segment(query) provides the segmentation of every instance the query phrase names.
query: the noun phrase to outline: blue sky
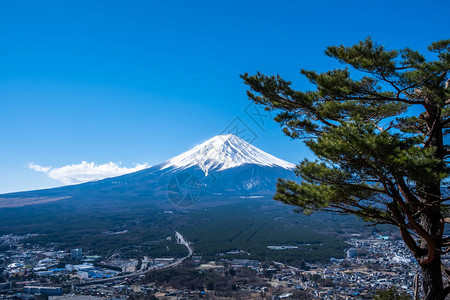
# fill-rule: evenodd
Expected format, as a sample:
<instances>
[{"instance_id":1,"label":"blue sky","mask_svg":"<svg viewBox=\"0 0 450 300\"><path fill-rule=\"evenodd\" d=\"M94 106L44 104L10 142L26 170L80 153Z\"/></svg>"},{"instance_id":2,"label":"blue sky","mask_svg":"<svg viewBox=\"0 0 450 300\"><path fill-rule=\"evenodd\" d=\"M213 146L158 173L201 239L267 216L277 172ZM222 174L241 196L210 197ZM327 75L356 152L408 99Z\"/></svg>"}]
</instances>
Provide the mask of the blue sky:
<instances>
[{"instance_id":1,"label":"blue sky","mask_svg":"<svg viewBox=\"0 0 450 300\"><path fill-rule=\"evenodd\" d=\"M247 115L245 109L250 103L239 74L246 72L278 73L294 82L294 86L300 89L309 88L308 83L298 75L300 67L324 71L339 65L322 54L326 46L341 44L351 45L368 36L390 48L409 47L424 51L430 42L449 37L449 1L184 1L0 1L0 193L57 186L63 183L29 167L29 163L55 169L70 165L77 165L84 161L96 164L114 163L113 167L130 168L136 164L157 164L190 148L220 133L237 118L255 133L254 145L280 158L296 163L309 154L300 141L292 141L283 135L276 123L272 121L259 126Z\"/></svg>"}]
</instances>

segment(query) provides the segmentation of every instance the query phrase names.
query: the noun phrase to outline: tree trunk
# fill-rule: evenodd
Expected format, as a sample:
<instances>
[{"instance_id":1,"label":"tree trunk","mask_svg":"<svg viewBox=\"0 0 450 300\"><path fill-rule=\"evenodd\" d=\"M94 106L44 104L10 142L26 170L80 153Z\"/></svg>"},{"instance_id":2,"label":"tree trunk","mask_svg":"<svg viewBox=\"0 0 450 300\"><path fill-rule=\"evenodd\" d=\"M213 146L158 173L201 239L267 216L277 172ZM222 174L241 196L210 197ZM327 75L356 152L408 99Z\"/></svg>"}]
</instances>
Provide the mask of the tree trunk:
<instances>
[{"instance_id":1,"label":"tree trunk","mask_svg":"<svg viewBox=\"0 0 450 300\"><path fill-rule=\"evenodd\" d=\"M430 246L423 238L420 248L423 250L423 257L430 255L429 248L434 246L435 250L432 261L428 263L419 265L422 271L424 300L444 300L446 297L443 281L441 265L442 266L440 249L442 244L443 225L441 222L441 218L440 207L431 207L420 216L420 224L431 237L435 244ZM439 189L435 187L434 191L430 189L426 195L428 196L428 203L433 203L433 198L440 195Z\"/></svg>"},{"instance_id":2,"label":"tree trunk","mask_svg":"<svg viewBox=\"0 0 450 300\"><path fill-rule=\"evenodd\" d=\"M441 255L439 250L442 242L442 234L440 208L438 207L433 207L423 213L420 219L420 224L429 234L432 237L435 244L434 246L436 250L433 258L431 262L420 266L422 271L424 299L427 300L443 300L445 299L443 282L441 264ZM421 249L428 250L428 247L433 247L433 245L428 245L425 240L422 240ZM439 189L435 189L433 192L428 193L432 197L439 193ZM428 203L432 202L430 200L435 200L431 198ZM425 251L427 254L428 256L428 251Z\"/></svg>"},{"instance_id":3,"label":"tree trunk","mask_svg":"<svg viewBox=\"0 0 450 300\"><path fill-rule=\"evenodd\" d=\"M431 263L421 266L423 282L422 283L424 295L423 299L428 300L444 300L445 298L443 284L441 269L441 259L438 253L435 258Z\"/></svg>"},{"instance_id":4,"label":"tree trunk","mask_svg":"<svg viewBox=\"0 0 450 300\"><path fill-rule=\"evenodd\" d=\"M433 239L436 251L434 258L431 263L420 266L422 270L424 300L444 300L446 296L443 282L441 264L441 256L440 252L442 243L443 231L441 220L441 182L439 178L436 182L426 184L418 189L423 191L422 199L431 206L423 212L420 218L420 224ZM432 130L429 134L429 145L424 147L435 147L434 157L443 162L445 150L443 141L442 126L440 120L441 110L437 106L434 101L427 101L433 105L427 108L430 117L426 120L428 127ZM422 239L422 248L426 249L430 246ZM442 172L444 168L438 167L436 172Z\"/></svg>"}]
</instances>

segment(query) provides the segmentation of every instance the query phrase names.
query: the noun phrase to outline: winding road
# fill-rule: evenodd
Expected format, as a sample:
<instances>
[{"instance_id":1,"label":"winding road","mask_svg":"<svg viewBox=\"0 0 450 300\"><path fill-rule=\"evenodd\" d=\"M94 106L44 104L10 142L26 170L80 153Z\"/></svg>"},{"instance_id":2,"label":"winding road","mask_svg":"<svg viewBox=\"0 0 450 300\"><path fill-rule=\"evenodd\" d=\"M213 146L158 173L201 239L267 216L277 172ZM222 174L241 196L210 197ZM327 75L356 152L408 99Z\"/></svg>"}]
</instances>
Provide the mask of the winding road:
<instances>
[{"instance_id":1,"label":"winding road","mask_svg":"<svg viewBox=\"0 0 450 300\"><path fill-rule=\"evenodd\" d=\"M177 243L186 246L188 251L188 255L184 257L175 260L169 264L162 266L156 266L152 267L147 270L128 274L114 277L83 282L73 285L76 286L86 286L98 284L128 278L133 278L139 276L144 275L148 272L162 269L174 267L179 265L185 260L193 255L193 249L189 244L179 232L175 231L175 235ZM70 287L72 285L66 285Z\"/></svg>"}]
</instances>

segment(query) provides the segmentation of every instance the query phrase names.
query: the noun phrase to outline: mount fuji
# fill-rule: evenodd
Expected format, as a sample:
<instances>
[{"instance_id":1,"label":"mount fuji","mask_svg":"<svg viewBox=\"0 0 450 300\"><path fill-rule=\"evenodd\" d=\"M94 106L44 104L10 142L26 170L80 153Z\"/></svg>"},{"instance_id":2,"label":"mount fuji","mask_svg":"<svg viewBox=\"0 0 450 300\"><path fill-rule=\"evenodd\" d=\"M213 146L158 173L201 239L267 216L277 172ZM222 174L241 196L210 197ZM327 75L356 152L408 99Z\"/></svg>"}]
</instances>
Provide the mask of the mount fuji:
<instances>
[{"instance_id":1,"label":"mount fuji","mask_svg":"<svg viewBox=\"0 0 450 300\"><path fill-rule=\"evenodd\" d=\"M5 202L12 208L17 202L21 205L35 204L72 199L82 201L90 199L96 202L116 200L132 201L134 199L173 204L180 207L189 207L195 202L211 202L234 198L243 199L265 197L272 197L276 189L276 182L279 177L296 180L294 172L295 165L271 155L261 150L233 134L215 136L192 149L162 163L137 172L124 175L86 183L49 189L0 195L0 207L5 207Z\"/></svg>"},{"instance_id":2,"label":"mount fuji","mask_svg":"<svg viewBox=\"0 0 450 300\"><path fill-rule=\"evenodd\" d=\"M131 255L146 253L152 257L170 257L186 255L185 248L166 238L179 231L194 245L195 253L209 260L222 259L226 253L234 253L239 249L245 250L245 254L229 254L229 258L252 258L260 260L314 260L332 257L341 257L346 244L335 237L322 234L317 230L333 228L343 222L331 220L324 216L302 217L292 211L292 207L273 200L278 178L298 180L294 172L295 165L268 154L234 135L220 135L210 139L188 151L159 164L140 171L106 179L56 188L0 195L0 235L35 233L39 235L29 240L30 244L53 245L59 250L82 248L104 256L114 253L119 249ZM304 245L301 251L272 251L268 245ZM331 246L314 248L310 246L324 243Z\"/></svg>"},{"instance_id":3,"label":"mount fuji","mask_svg":"<svg viewBox=\"0 0 450 300\"><path fill-rule=\"evenodd\" d=\"M240 138L231 134L226 135L219 135L212 138L188 151L165 162L162 169L173 168L176 170L181 170L196 166L201 168L205 173L206 177L209 171L219 171L242 166L248 164L270 167L280 167L286 169L293 169L295 165L280 159L265 152L257 148Z\"/></svg>"}]
</instances>

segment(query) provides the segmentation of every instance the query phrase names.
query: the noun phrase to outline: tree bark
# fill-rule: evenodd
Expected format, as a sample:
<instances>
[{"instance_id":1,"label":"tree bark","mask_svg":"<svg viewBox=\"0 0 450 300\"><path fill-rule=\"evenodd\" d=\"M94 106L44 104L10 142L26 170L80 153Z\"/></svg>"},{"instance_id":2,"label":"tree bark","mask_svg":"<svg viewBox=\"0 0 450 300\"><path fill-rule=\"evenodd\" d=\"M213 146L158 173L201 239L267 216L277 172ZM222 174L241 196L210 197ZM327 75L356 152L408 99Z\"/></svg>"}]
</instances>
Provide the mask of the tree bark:
<instances>
[{"instance_id":1,"label":"tree bark","mask_svg":"<svg viewBox=\"0 0 450 300\"><path fill-rule=\"evenodd\" d=\"M418 189L424 191L421 198L427 204L431 206L423 212L420 218L420 224L433 239L435 248L433 260L429 263L420 265L422 271L424 300L444 300L446 297L446 289L444 289L442 274L442 266L440 250L441 250L443 234L443 224L441 224L441 209L440 205L441 195L441 183L440 180L423 186ZM442 126L441 121L441 109L433 100L426 99L427 106L425 105L428 115L425 120L429 129L428 140L423 147L435 147L434 157L442 161L444 159L445 151L443 140ZM422 240L422 244L421 248L428 250L429 244ZM442 171L438 169L436 172Z\"/></svg>"},{"instance_id":2,"label":"tree bark","mask_svg":"<svg viewBox=\"0 0 450 300\"><path fill-rule=\"evenodd\" d=\"M441 263L440 254L437 254L435 258L431 263L421 266L423 282L422 283L424 295L424 300L443 300L445 299L443 283L441 269Z\"/></svg>"},{"instance_id":3,"label":"tree bark","mask_svg":"<svg viewBox=\"0 0 450 300\"><path fill-rule=\"evenodd\" d=\"M417 273L414 278L414 295L413 299L415 300L419 300L419 280L420 276L419 273Z\"/></svg>"},{"instance_id":4,"label":"tree bark","mask_svg":"<svg viewBox=\"0 0 450 300\"><path fill-rule=\"evenodd\" d=\"M422 283L425 300L444 300L445 298L442 274L441 257L440 251L436 251L435 250L433 259L428 263L420 265L422 272ZM421 247L428 256L428 247L434 247L439 250L442 242L442 237L440 209L439 207L432 207L420 217L420 224L433 238L435 245L430 245L423 240ZM438 193L440 191L434 191Z\"/></svg>"}]
</instances>

